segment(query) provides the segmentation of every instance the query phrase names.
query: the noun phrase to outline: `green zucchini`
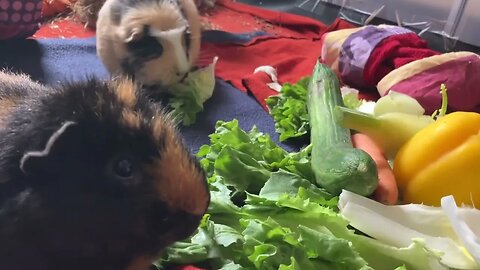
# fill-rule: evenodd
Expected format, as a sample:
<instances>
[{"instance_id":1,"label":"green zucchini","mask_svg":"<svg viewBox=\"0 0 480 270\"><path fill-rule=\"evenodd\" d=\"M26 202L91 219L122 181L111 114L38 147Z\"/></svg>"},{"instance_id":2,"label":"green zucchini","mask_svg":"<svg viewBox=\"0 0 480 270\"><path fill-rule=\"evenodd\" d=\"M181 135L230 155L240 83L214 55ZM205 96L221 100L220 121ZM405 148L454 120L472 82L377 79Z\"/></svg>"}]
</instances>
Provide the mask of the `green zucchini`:
<instances>
[{"instance_id":1,"label":"green zucchini","mask_svg":"<svg viewBox=\"0 0 480 270\"><path fill-rule=\"evenodd\" d=\"M343 189L356 193L363 196L369 196L374 192L378 184L378 176L376 164L370 156L362 150L353 147L350 129L343 127L336 119L334 110L336 106L344 106L337 76L331 69L321 63L317 62L314 69L309 86L308 93L308 100L307 105L310 121L312 151L311 164L318 185L324 188L329 192L335 195L340 194Z\"/></svg>"}]
</instances>

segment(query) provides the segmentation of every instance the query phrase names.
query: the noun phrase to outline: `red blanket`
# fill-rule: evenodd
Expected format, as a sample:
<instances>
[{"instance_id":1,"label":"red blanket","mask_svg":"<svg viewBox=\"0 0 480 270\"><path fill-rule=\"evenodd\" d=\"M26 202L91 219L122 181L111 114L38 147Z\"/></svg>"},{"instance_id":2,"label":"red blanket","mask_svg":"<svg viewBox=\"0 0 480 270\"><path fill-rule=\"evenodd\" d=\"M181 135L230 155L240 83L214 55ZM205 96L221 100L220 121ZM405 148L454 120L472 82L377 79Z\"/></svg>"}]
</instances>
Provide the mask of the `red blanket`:
<instances>
[{"instance_id":1,"label":"red blanket","mask_svg":"<svg viewBox=\"0 0 480 270\"><path fill-rule=\"evenodd\" d=\"M265 100L268 96L278 94L265 84L266 77L264 73L253 74L255 68L266 65L271 66L277 70L279 84L287 82L294 83L304 76L310 75L315 63L320 55L321 37L323 33L344 28L349 28L354 26L342 20L337 20L329 27L316 20L300 16L258 8L225 0L220 0L217 4L237 14L242 20L222 19L224 28L230 28L229 24L236 25L240 21L247 23L261 18L265 23L274 26L270 29L255 29L259 30L266 30L273 35L256 37L246 44L220 44L204 43L202 47L202 54L210 56L215 55L219 56L216 73L219 78L228 81L241 91L250 91L261 105L266 109ZM204 57L210 60L211 57Z\"/></svg>"}]
</instances>

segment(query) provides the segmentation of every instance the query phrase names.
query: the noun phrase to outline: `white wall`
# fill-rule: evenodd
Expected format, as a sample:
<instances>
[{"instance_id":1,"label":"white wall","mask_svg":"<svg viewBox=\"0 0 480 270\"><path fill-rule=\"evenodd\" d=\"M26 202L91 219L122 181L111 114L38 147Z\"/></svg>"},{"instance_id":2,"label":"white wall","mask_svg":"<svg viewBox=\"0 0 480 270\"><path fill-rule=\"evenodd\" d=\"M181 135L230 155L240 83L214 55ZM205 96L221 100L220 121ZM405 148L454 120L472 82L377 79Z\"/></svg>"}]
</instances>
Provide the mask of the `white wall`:
<instances>
[{"instance_id":1,"label":"white wall","mask_svg":"<svg viewBox=\"0 0 480 270\"><path fill-rule=\"evenodd\" d=\"M462 41L475 45L480 47L480 0L467 0L466 6L462 15L456 31L456 35L458 35Z\"/></svg>"}]
</instances>

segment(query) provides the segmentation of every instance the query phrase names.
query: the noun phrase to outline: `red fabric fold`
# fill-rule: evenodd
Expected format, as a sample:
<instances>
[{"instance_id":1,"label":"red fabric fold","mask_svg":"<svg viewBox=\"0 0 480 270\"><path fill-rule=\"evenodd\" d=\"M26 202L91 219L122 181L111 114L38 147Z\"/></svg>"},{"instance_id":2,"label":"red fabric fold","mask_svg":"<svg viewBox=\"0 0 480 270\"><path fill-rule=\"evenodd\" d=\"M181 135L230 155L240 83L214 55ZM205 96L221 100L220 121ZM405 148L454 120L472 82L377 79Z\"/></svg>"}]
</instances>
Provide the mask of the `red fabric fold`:
<instances>
[{"instance_id":1,"label":"red fabric fold","mask_svg":"<svg viewBox=\"0 0 480 270\"><path fill-rule=\"evenodd\" d=\"M294 83L302 77L311 73L315 63L320 53L320 40L296 39L277 37L268 39L259 40L255 43L245 46L234 44L210 44L206 43L202 46L204 50L213 55L220 56L216 68L216 76L230 83L241 91L246 92L247 90L242 83L242 79L250 76L257 67L267 65L274 67L277 71L280 83L289 82Z\"/></svg>"},{"instance_id":2,"label":"red fabric fold","mask_svg":"<svg viewBox=\"0 0 480 270\"><path fill-rule=\"evenodd\" d=\"M249 75L242 80L243 85L257 100L264 109L264 110L269 111L265 101L269 96L279 94L274 89L269 88L267 84L272 82L271 78L264 72L260 72Z\"/></svg>"},{"instance_id":3,"label":"red fabric fold","mask_svg":"<svg viewBox=\"0 0 480 270\"><path fill-rule=\"evenodd\" d=\"M411 62L417 60L436 55L441 53L428 48L427 42L414 33L409 33L407 34L393 35L381 41L372 52L365 66L364 73L364 79L367 85L377 85L377 83L391 71Z\"/></svg>"}]
</instances>

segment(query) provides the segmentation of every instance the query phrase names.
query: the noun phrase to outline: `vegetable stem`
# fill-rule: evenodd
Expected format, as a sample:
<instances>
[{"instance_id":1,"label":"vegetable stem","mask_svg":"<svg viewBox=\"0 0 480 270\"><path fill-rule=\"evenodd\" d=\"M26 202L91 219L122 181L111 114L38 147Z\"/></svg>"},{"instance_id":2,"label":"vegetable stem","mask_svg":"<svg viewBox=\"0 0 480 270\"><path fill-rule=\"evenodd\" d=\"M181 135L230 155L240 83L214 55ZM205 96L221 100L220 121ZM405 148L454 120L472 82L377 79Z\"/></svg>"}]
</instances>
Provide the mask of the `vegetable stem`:
<instances>
[{"instance_id":1,"label":"vegetable stem","mask_svg":"<svg viewBox=\"0 0 480 270\"><path fill-rule=\"evenodd\" d=\"M354 130L358 130L361 131L367 129L376 128L382 124L380 122L375 116L342 106L335 106L335 116L338 122L343 124L344 126Z\"/></svg>"},{"instance_id":2,"label":"vegetable stem","mask_svg":"<svg viewBox=\"0 0 480 270\"><path fill-rule=\"evenodd\" d=\"M445 115L447 111L448 100L447 91L445 84L441 84L441 91L442 99L442 103L439 116L441 117Z\"/></svg>"},{"instance_id":3,"label":"vegetable stem","mask_svg":"<svg viewBox=\"0 0 480 270\"><path fill-rule=\"evenodd\" d=\"M448 104L448 100L447 89L445 85L445 84L442 83L441 86L441 90L440 92L442 97L442 101L440 110L435 110L432 115L432 118L435 119L445 116L447 112Z\"/></svg>"}]
</instances>

